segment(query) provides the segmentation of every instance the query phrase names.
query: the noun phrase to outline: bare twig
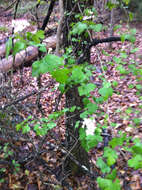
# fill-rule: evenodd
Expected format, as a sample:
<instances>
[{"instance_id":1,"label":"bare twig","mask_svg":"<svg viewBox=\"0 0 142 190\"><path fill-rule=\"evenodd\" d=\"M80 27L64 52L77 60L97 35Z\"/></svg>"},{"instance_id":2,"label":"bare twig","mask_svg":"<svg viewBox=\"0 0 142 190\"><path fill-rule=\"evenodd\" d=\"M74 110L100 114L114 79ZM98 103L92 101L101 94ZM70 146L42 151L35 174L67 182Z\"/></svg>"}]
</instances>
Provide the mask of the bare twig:
<instances>
[{"instance_id":1,"label":"bare twig","mask_svg":"<svg viewBox=\"0 0 142 190\"><path fill-rule=\"evenodd\" d=\"M46 90L48 89L46 88L48 88L52 85L50 84L46 86L47 87L42 88L39 90L34 90L34 91L30 93L25 96L20 97L17 99L7 104L0 107L0 110L3 110L12 105L14 105L21 101L22 101L26 99L31 96L36 95L34 94L39 94Z\"/></svg>"}]
</instances>

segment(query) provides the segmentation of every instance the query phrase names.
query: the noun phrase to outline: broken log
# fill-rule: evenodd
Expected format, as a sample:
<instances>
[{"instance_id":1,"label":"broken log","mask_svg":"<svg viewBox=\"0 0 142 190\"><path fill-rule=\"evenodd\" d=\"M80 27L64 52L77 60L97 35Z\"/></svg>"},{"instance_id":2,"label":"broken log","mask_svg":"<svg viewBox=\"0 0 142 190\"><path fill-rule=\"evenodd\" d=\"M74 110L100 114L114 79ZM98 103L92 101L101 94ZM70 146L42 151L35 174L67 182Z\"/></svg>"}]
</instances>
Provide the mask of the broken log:
<instances>
[{"instance_id":1,"label":"broken log","mask_svg":"<svg viewBox=\"0 0 142 190\"><path fill-rule=\"evenodd\" d=\"M3 38L4 39L0 39L0 57L4 57L5 56L6 48L6 43L9 39L10 37L13 38L16 36L12 35L11 36ZM51 30L49 27L47 31L45 31L45 36L48 35L49 36L55 34L57 32L56 29L57 31L56 24L53 28L51 25ZM33 33L37 32L36 31L36 30L32 32Z\"/></svg>"},{"instance_id":2,"label":"broken log","mask_svg":"<svg viewBox=\"0 0 142 190\"><path fill-rule=\"evenodd\" d=\"M6 46L7 45L4 44L0 45L0 55L1 57L5 55L6 50Z\"/></svg>"},{"instance_id":3,"label":"broken log","mask_svg":"<svg viewBox=\"0 0 142 190\"><path fill-rule=\"evenodd\" d=\"M38 56L38 48L33 46L30 46L25 49L27 50L23 50L17 54L16 53L15 59L16 60L14 60L12 55L11 55L7 58L5 58L1 60L0 61L0 72L7 72L12 68L16 68L23 64L24 64L31 61ZM55 48L56 46L56 36L51 36L44 40L44 44L46 45L47 50L50 48Z\"/></svg>"}]
</instances>

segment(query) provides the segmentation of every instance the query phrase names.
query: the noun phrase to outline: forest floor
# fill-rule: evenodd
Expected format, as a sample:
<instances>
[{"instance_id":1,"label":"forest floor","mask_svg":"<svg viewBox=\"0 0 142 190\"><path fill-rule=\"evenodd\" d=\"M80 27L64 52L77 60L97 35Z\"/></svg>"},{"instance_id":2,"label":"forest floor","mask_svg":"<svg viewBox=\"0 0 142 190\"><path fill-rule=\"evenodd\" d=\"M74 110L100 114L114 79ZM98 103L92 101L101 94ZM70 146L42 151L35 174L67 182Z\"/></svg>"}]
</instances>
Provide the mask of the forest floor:
<instances>
[{"instance_id":1,"label":"forest floor","mask_svg":"<svg viewBox=\"0 0 142 190\"><path fill-rule=\"evenodd\" d=\"M0 189L7 190L44 190L48 189L81 190L93 190L97 189L96 184L96 180L87 175L80 177L69 176L62 173L62 168L61 166L64 162L65 155L63 149L65 129L64 126L64 116L59 120L56 127L50 131L45 138L36 136L32 129L28 135L15 132L13 128L16 124L22 121L31 115L35 119L48 116L55 109L60 93L57 89L58 85L50 76L48 73L41 76L41 83L42 87L47 86L46 90L41 93L42 114L37 105L37 95L33 95L9 107L5 110L1 110L9 116L3 120L5 123L2 127L6 126L6 136L2 136L0 132ZM130 87L136 85L136 78L130 74L124 77L123 78L117 70L116 65L108 64L108 63L112 62L114 57L118 56L119 52L125 50L129 56L125 60L126 64L125 65L126 69L132 63L133 58L139 65L142 65L142 23L135 23L130 26L136 28L136 41L134 46L140 49L134 54L130 53L132 47L129 42L122 43L122 42L113 43L111 48L106 44L97 45L97 49L92 47L91 58L91 64L96 68L91 79L95 84L100 82L98 76L102 74L102 65L106 65L107 69L105 72L105 76L108 81L116 81L119 83L115 89L118 93L114 93L112 97L106 103L102 105L102 110L109 114L109 124L113 123L117 123L117 126L108 128L111 137L117 136L120 130L133 138L137 137L142 139L142 99L140 100L137 95L137 90ZM14 72L11 78L9 74L4 74L0 82L0 107L7 104L20 97L32 93L37 87L37 80L32 75L32 67L24 67ZM121 182L122 189L127 190L138 190L142 189L142 170L139 169L135 171L127 165L126 161L131 156L120 148L119 154L119 158L115 166L119 172L118 171L118 176ZM102 175L96 165L96 161L103 153L104 144L101 143L89 152L90 162L92 171L96 176L102 176ZM0 41L11 35L12 23L13 16L9 13L10 16L0 16ZM23 14L25 15L18 19L18 27L25 22L27 21L31 24L22 31L33 31L36 29L36 25L31 25L36 21L28 14ZM104 125L104 114L98 118L94 118L99 125ZM64 98L63 96L58 107L59 110L64 107ZM11 160L20 161L20 166L15 164L16 165L11 166ZM102 38L107 36L106 32L100 32L97 37ZM134 116L141 119L141 121L134 123L133 120ZM125 22L121 30L122 33L127 30ZM53 15L51 23L53 23L53 20L58 20L57 16ZM12 89L9 88L9 83L10 79L12 84ZM128 114L127 110L132 107L132 112ZM107 56L102 53L103 50L111 56ZM97 89L92 95L97 95ZM6 149L3 151L2 147ZM13 134L12 138L10 134ZM65 180L62 184L61 182Z\"/></svg>"}]
</instances>

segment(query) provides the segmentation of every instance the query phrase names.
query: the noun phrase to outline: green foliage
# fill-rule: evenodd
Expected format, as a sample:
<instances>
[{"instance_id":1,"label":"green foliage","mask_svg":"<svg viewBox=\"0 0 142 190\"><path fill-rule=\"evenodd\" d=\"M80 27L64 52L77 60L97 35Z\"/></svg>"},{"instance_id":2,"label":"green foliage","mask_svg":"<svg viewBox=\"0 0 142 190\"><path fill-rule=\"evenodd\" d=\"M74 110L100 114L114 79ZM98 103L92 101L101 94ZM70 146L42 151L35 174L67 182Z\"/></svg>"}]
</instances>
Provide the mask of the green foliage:
<instances>
[{"instance_id":1,"label":"green foliage","mask_svg":"<svg viewBox=\"0 0 142 190\"><path fill-rule=\"evenodd\" d=\"M91 83L88 84L87 85L83 84L82 86L78 87L79 94L80 96L84 95L88 96L92 90L93 91L96 87L97 86Z\"/></svg>"},{"instance_id":2,"label":"green foliage","mask_svg":"<svg viewBox=\"0 0 142 190\"><path fill-rule=\"evenodd\" d=\"M131 151L133 156L132 159L128 160L128 166L134 168L134 169L138 169L142 168L142 143L138 142L136 142L136 144L131 147Z\"/></svg>"},{"instance_id":3,"label":"green foliage","mask_svg":"<svg viewBox=\"0 0 142 190\"><path fill-rule=\"evenodd\" d=\"M8 158L9 156L13 155L13 153L10 149L9 147L9 143L5 143L4 146L0 146L0 151L3 152L4 158Z\"/></svg>"},{"instance_id":4,"label":"green foliage","mask_svg":"<svg viewBox=\"0 0 142 190\"><path fill-rule=\"evenodd\" d=\"M124 42L125 40L129 40L130 42L134 43L136 39L135 37L136 31L136 29L131 29L129 33L127 34L122 34L121 37L121 41Z\"/></svg>"},{"instance_id":5,"label":"green foliage","mask_svg":"<svg viewBox=\"0 0 142 190\"><path fill-rule=\"evenodd\" d=\"M26 35L22 35L16 34L15 35L16 42L15 43L13 38L12 40L12 37L10 37L8 41L6 43L6 57L7 59L10 53L10 51L12 51L12 55L14 56L22 50L25 50L27 46L30 46L28 45L39 47L39 50L43 52L47 52L46 51L45 45L41 44L40 43L43 38L44 40L44 31L38 30L40 31L38 31L34 34L33 34L29 32L26 33ZM13 43L12 42L13 40Z\"/></svg>"},{"instance_id":6,"label":"green foliage","mask_svg":"<svg viewBox=\"0 0 142 190\"><path fill-rule=\"evenodd\" d=\"M1 146L0 147L1 159L4 160L2 159L7 159L5 160L9 159L14 156L14 153L12 149L11 151L11 145L9 143L5 143ZM20 168L20 165L14 160L12 160L11 164L13 168L14 173L15 173L19 172ZM6 168L0 168L0 175L7 172ZM4 183L5 181L2 177L0 180L0 183Z\"/></svg>"},{"instance_id":7,"label":"green foliage","mask_svg":"<svg viewBox=\"0 0 142 190\"><path fill-rule=\"evenodd\" d=\"M17 131L22 130L23 135L24 134L27 133L31 130L33 130L37 135L42 136L47 134L47 132L56 126L56 124L54 120L58 118L60 115L61 117L61 113L56 113L56 112L52 114L48 117L50 118L42 118L38 121L39 120L34 120L30 121L31 119L30 115L27 119L20 123L16 125L16 127ZM31 128L31 125L33 125L33 128Z\"/></svg>"},{"instance_id":8,"label":"green foliage","mask_svg":"<svg viewBox=\"0 0 142 190\"><path fill-rule=\"evenodd\" d=\"M63 68L56 70L52 72L51 73L53 78L57 80L56 81L60 83L61 84L66 84L68 80L69 76L70 70L66 68L61 69Z\"/></svg>"},{"instance_id":9,"label":"green foliage","mask_svg":"<svg viewBox=\"0 0 142 190\"><path fill-rule=\"evenodd\" d=\"M89 24L91 25L87 28L95 32L99 32L103 29L102 24Z\"/></svg>"},{"instance_id":10,"label":"green foliage","mask_svg":"<svg viewBox=\"0 0 142 190\"><path fill-rule=\"evenodd\" d=\"M97 167L100 168L102 173L109 173L111 170L109 166L101 159L103 158L98 158L98 159L96 163Z\"/></svg>"},{"instance_id":11,"label":"green foliage","mask_svg":"<svg viewBox=\"0 0 142 190\"><path fill-rule=\"evenodd\" d=\"M19 52L22 50L26 49L26 44L23 42L19 40L20 41L16 41L13 48L13 52L12 52L14 56Z\"/></svg>"},{"instance_id":12,"label":"green foliage","mask_svg":"<svg viewBox=\"0 0 142 190\"><path fill-rule=\"evenodd\" d=\"M15 173L19 172L20 168L20 164L19 164L14 160L12 160L12 164L14 168L15 171L13 172Z\"/></svg>"},{"instance_id":13,"label":"green foliage","mask_svg":"<svg viewBox=\"0 0 142 190\"><path fill-rule=\"evenodd\" d=\"M120 182L117 178L115 181L112 181L112 180L99 177L97 178L97 182L99 186L101 189L102 190L113 190L111 189L116 190L120 190L121 189L120 186Z\"/></svg>"},{"instance_id":14,"label":"green foliage","mask_svg":"<svg viewBox=\"0 0 142 190\"><path fill-rule=\"evenodd\" d=\"M100 32L103 28L102 24L97 24L93 22L88 21L81 21L83 22L79 22L74 25L73 26L71 32L70 30L70 35L80 35L84 32L87 32L91 30L95 32ZM83 20L83 18L81 19Z\"/></svg>"},{"instance_id":15,"label":"green foliage","mask_svg":"<svg viewBox=\"0 0 142 190\"><path fill-rule=\"evenodd\" d=\"M96 124L92 134L87 134L87 128L84 126L81 127L81 122L77 121L74 127L79 129L79 138L83 147L87 152L89 151L103 141L102 134L102 128L106 128L111 125L113 127L117 127L117 123L109 123L109 114L104 111L99 111L103 108L100 105L104 103L110 99L119 85L119 82L115 80L111 82L105 77L105 73L108 69L107 64L109 65L116 66L116 70L119 71L120 78L130 74L134 75L138 81L141 81L142 67L135 63L131 64L125 63L128 56L124 50L120 52L119 56L114 56L112 61L101 66L103 73L97 77L102 82L100 88L91 82L90 78L94 69L86 63L79 65L76 64L76 58L73 54L74 50L72 46L67 47L63 56L61 57L52 54L48 54L45 46L41 42L44 38L44 32L39 30L34 34L28 32L22 36L17 35L17 40L12 48L12 38L10 38L6 45L6 58L10 53L11 50L14 57L19 51L26 49L27 45L31 45L39 48L39 50L45 53L43 57L32 64L32 76L37 77L48 72L59 84L59 90L64 94L70 87L76 86L79 94L83 99L84 107L81 111L80 118L85 120L95 114L95 116L103 116L103 120L102 124ZM117 161L119 148L123 147L123 149L131 153L132 157L128 162L128 166L137 169L142 168L142 143L134 141L131 147L129 141L133 139L126 134L121 132L117 137L112 138L108 146L104 148L103 156L98 158L96 164L105 177L104 178L98 177L97 182L101 190L120 190L120 183L118 178L117 180L117 173L116 169L112 170L111 168ZM23 134L30 132L31 130L39 136L43 136L56 126L58 119L66 113L73 112L81 108L74 106L73 107L64 109L50 114L47 118L33 119L30 116L25 120L16 126L17 131L22 131ZM71 30L68 37L71 38L73 44L85 44L87 41L82 41L82 37L88 37L90 31L99 32L103 29L103 24L97 24L89 20L93 10L87 9L84 8L83 14L78 14L74 17L79 21L71 24ZM133 107L129 107L122 113L121 107L116 111L125 118L129 119L131 114L135 113L136 117L131 119L132 124L136 127L141 124L141 118L136 115L140 113L141 106L137 111ZM126 33L121 35L121 39L122 43L126 40L130 41L134 44L135 40L136 29L132 29ZM125 0L121 1L117 0L116 3L112 3L112 1L108 1L107 7L111 10L112 8L117 7L121 4L128 6L130 0ZM139 82L138 84L129 84L128 88L137 90L138 96L141 92L142 86ZM5 145L4 150L5 155L9 156L11 154ZM133 54L139 50L133 46L130 53ZM13 164L16 169L20 166L13 159ZM93 92L96 89L98 96L94 98ZM76 56L79 56L84 52L80 49ZM118 25L113 30L118 30L122 26ZM103 51L103 55L110 56L107 52Z\"/></svg>"},{"instance_id":16,"label":"green foliage","mask_svg":"<svg viewBox=\"0 0 142 190\"><path fill-rule=\"evenodd\" d=\"M47 55L42 59L38 61L35 61L32 65L32 74L34 77L38 77L41 73L42 74L49 72L52 74L52 71L53 73L54 78L56 76L58 78L59 78L58 76L61 71L62 70L58 71L55 70L59 69L62 66L64 65L63 60L63 59L55 55L49 54ZM63 76L66 77L61 80L66 80L64 79L68 76L66 75ZM54 72L53 71L56 71L56 75Z\"/></svg>"},{"instance_id":17,"label":"green foliage","mask_svg":"<svg viewBox=\"0 0 142 190\"><path fill-rule=\"evenodd\" d=\"M97 144L103 140L101 134L101 130L94 130L94 135L86 135L86 129L84 128L80 128L79 131L81 143L84 148L87 152L92 148L96 146L97 146Z\"/></svg>"},{"instance_id":18,"label":"green foliage","mask_svg":"<svg viewBox=\"0 0 142 190\"><path fill-rule=\"evenodd\" d=\"M71 30L70 34L74 35L78 34L79 35L83 33L83 32L87 30L87 24L79 22L78 23L74 25L72 31Z\"/></svg>"},{"instance_id":19,"label":"green foliage","mask_svg":"<svg viewBox=\"0 0 142 190\"><path fill-rule=\"evenodd\" d=\"M44 31L40 30L39 30L34 34L30 32L27 32L25 37L27 37L25 38L29 41L29 45L35 45L40 43L41 39L44 39L45 35L44 37Z\"/></svg>"},{"instance_id":20,"label":"green foliage","mask_svg":"<svg viewBox=\"0 0 142 190\"><path fill-rule=\"evenodd\" d=\"M101 96L102 96L104 100L107 100L111 95L112 97L113 92L113 88L111 88L111 83L109 82L104 82L103 85L103 87L98 90L100 91L98 91Z\"/></svg>"},{"instance_id":21,"label":"green foliage","mask_svg":"<svg viewBox=\"0 0 142 190\"><path fill-rule=\"evenodd\" d=\"M112 166L116 161L117 157L118 157L116 151L109 147L105 147L104 149L104 153L103 157L107 159L107 164L108 166Z\"/></svg>"},{"instance_id":22,"label":"green foliage","mask_svg":"<svg viewBox=\"0 0 142 190\"><path fill-rule=\"evenodd\" d=\"M136 170L142 168L142 155L138 155L140 154L133 156L133 158L129 160L128 161L128 166L129 166L135 169Z\"/></svg>"},{"instance_id":23,"label":"green foliage","mask_svg":"<svg viewBox=\"0 0 142 190\"><path fill-rule=\"evenodd\" d=\"M122 146L127 137L126 138L126 134L124 134L120 137L114 137L109 143L109 145L113 148L117 147L118 146Z\"/></svg>"},{"instance_id":24,"label":"green foliage","mask_svg":"<svg viewBox=\"0 0 142 190\"><path fill-rule=\"evenodd\" d=\"M12 37L10 37L8 41L6 43L6 57L7 59L9 55L12 48Z\"/></svg>"}]
</instances>

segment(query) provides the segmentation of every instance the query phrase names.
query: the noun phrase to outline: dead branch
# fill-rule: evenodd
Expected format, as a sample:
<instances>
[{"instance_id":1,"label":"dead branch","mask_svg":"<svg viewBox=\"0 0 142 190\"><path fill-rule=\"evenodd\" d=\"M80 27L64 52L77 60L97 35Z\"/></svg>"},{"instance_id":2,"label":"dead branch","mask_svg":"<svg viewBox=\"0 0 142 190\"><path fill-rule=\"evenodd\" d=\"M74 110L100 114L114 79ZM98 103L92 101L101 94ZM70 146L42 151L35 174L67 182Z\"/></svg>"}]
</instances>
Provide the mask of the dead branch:
<instances>
[{"instance_id":1,"label":"dead branch","mask_svg":"<svg viewBox=\"0 0 142 190\"><path fill-rule=\"evenodd\" d=\"M30 97L30 96L34 96L33 95L42 93L42 92L47 90L47 87L48 89L51 85L52 83L53 82L49 83L46 87L42 88L39 90L34 90L30 93L24 96L22 96L11 102L6 104L6 105L1 106L0 109L1 110L3 110L12 105L14 105L21 101L22 101Z\"/></svg>"}]
</instances>

